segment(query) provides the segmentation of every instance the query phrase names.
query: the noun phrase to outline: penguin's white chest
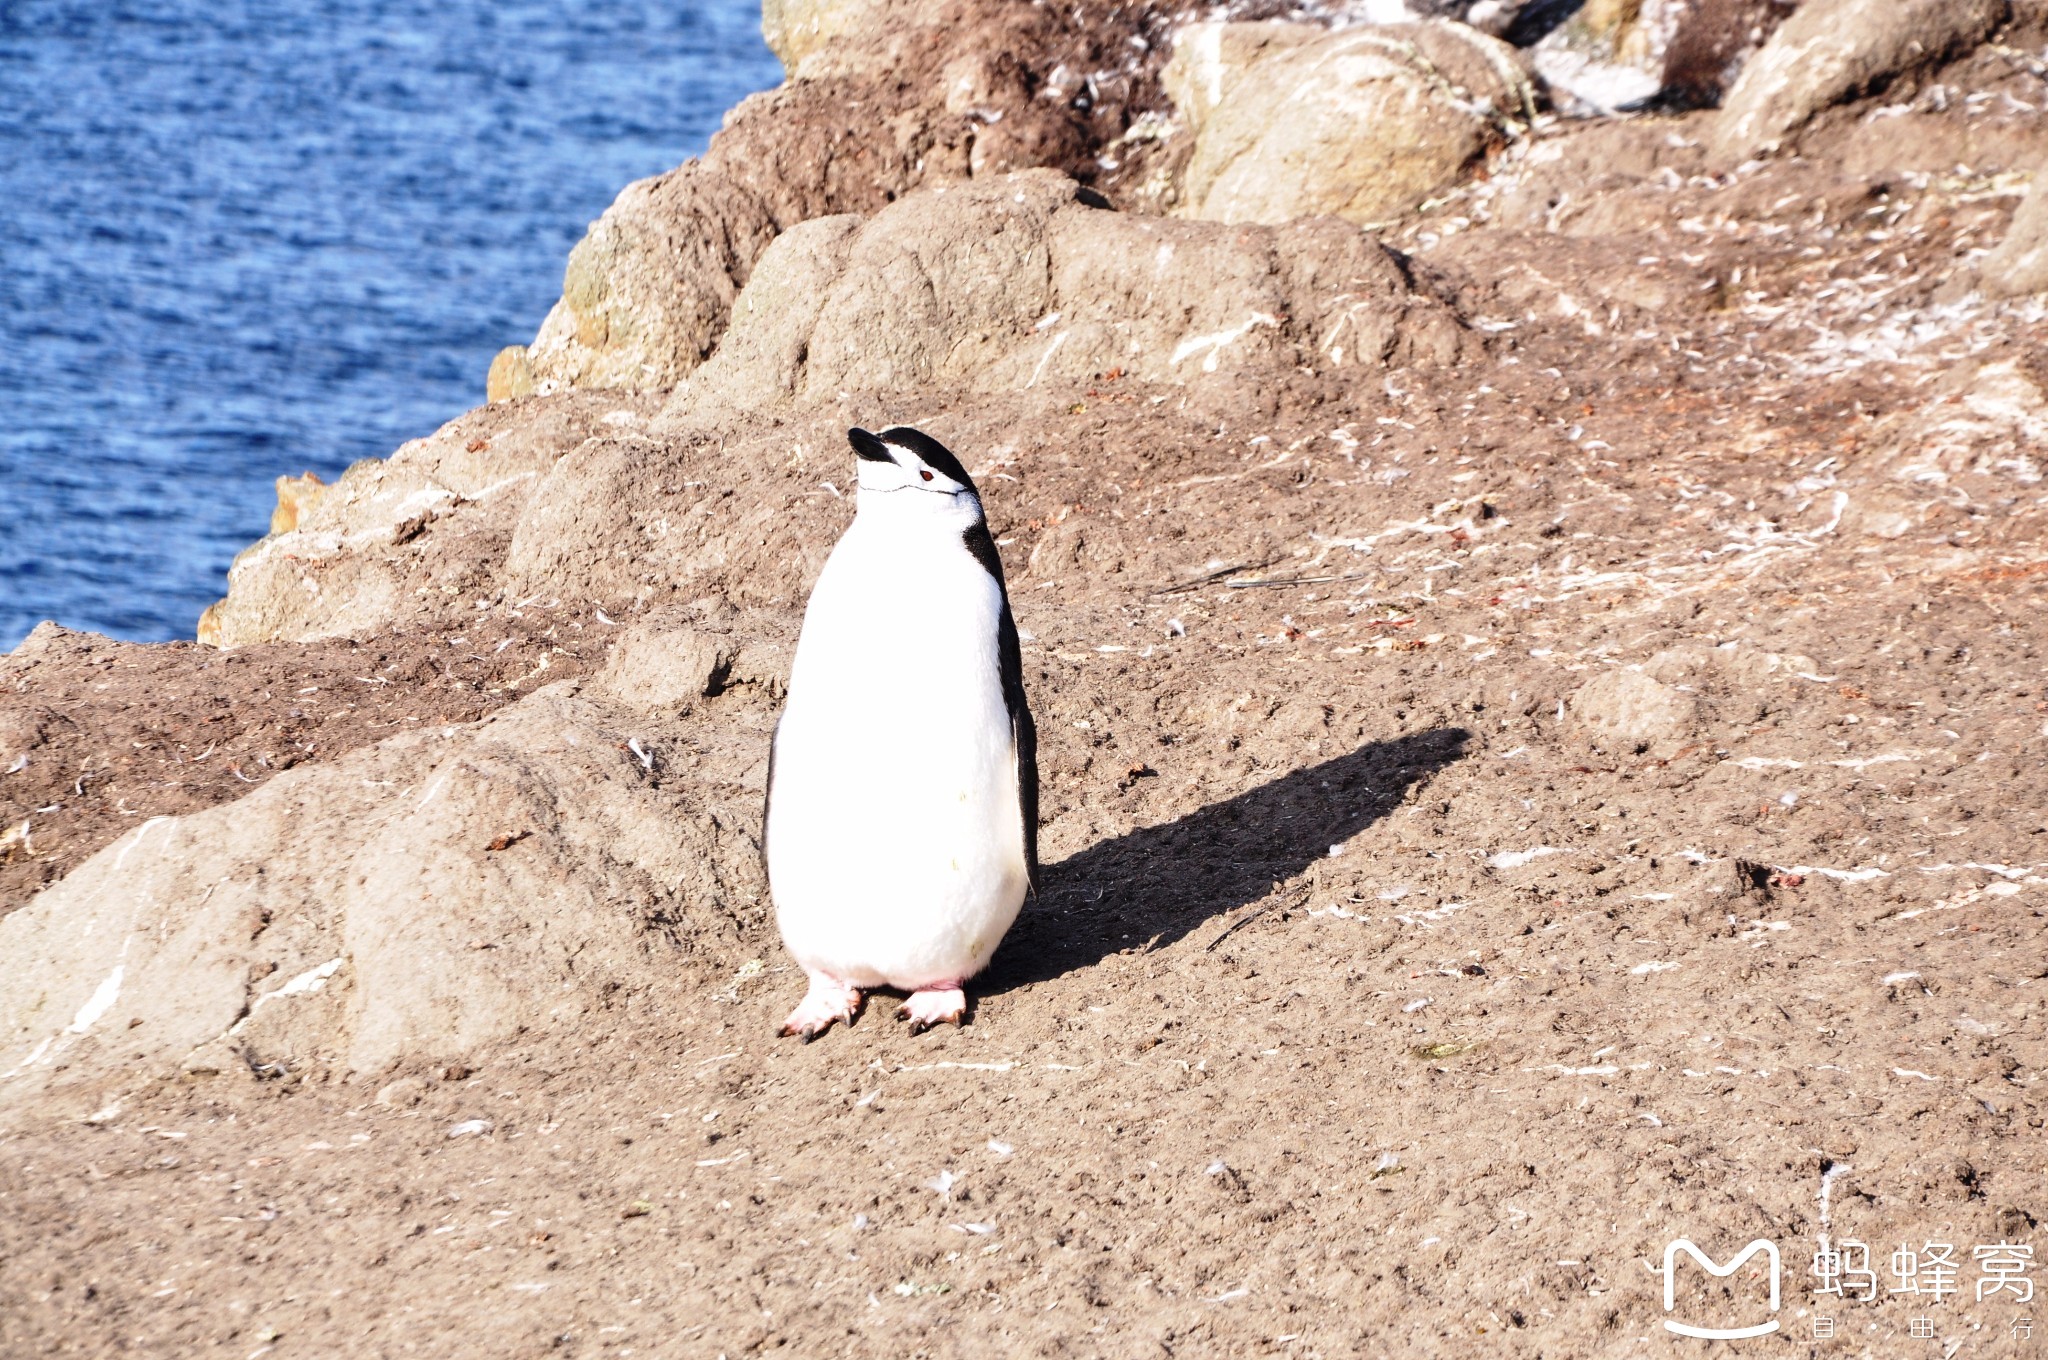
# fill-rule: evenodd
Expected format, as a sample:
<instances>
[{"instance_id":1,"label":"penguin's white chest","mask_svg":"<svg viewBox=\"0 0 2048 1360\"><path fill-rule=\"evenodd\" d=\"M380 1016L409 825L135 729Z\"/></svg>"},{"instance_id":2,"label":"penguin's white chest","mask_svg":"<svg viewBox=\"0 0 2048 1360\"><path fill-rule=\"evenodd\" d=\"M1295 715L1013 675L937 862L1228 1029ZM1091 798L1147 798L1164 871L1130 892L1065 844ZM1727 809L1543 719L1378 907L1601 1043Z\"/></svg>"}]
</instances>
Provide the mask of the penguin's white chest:
<instances>
[{"instance_id":1,"label":"penguin's white chest","mask_svg":"<svg viewBox=\"0 0 2048 1360\"><path fill-rule=\"evenodd\" d=\"M969 977L984 966L1018 912L1028 885L1015 741L999 675L998 630L1003 604L1000 588L949 528L857 522L833 551L809 602L778 732L768 814L768 868L779 927L798 964L857 986L917 987Z\"/></svg>"}]
</instances>

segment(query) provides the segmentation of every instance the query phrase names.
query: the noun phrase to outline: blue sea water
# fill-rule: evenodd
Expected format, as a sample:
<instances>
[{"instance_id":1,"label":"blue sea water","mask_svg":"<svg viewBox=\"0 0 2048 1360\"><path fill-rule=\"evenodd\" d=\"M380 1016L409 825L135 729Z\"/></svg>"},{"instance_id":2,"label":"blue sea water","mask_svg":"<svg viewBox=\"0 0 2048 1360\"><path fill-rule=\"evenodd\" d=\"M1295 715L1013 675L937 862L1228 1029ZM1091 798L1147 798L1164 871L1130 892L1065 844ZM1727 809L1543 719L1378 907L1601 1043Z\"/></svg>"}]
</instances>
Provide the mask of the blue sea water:
<instances>
[{"instance_id":1,"label":"blue sea water","mask_svg":"<svg viewBox=\"0 0 2048 1360\"><path fill-rule=\"evenodd\" d=\"M138 641L190 637L199 611L222 593L232 555L266 532L276 475L312 470L329 480L357 458L384 454L483 400L487 363L500 346L528 341L558 292L567 251L624 184L700 154L730 104L781 77L758 32L758 0L66 0L0 0L0 652L12 648L41 618Z\"/></svg>"}]
</instances>

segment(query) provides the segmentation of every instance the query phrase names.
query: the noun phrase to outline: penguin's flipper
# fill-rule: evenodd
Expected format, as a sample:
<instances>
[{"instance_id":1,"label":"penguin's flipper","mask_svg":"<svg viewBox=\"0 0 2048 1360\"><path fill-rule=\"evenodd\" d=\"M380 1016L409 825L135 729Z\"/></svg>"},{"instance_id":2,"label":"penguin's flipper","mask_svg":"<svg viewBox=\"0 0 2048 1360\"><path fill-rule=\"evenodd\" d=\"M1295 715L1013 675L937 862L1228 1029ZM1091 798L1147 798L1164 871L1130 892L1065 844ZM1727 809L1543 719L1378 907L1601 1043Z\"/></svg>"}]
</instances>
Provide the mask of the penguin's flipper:
<instances>
[{"instance_id":1,"label":"penguin's flipper","mask_svg":"<svg viewBox=\"0 0 2048 1360\"><path fill-rule=\"evenodd\" d=\"M1030 891L1035 894L1038 880L1038 806L1039 796L1035 725L1024 689L1020 640L1012 612L997 548L985 520L978 520L961 535L964 546L994 580L1002 597L998 622L998 663L1000 688L1011 723L1016 757L1023 839Z\"/></svg>"},{"instance_id":2,"label":"penguin's flipper","mask_svg":"<svg viewBox=\"0 0 2048 1360\"><path fill-rule=\"evenodd\" d=\"M1025 856L1030 891L1035 894L1038 881L1039 780L1037 762L1035 722L1029 708L1023 682L1020 640L1006 596L1002 604L998 630L999 679L1012 730Z\"/></svg>"}]
</instances>

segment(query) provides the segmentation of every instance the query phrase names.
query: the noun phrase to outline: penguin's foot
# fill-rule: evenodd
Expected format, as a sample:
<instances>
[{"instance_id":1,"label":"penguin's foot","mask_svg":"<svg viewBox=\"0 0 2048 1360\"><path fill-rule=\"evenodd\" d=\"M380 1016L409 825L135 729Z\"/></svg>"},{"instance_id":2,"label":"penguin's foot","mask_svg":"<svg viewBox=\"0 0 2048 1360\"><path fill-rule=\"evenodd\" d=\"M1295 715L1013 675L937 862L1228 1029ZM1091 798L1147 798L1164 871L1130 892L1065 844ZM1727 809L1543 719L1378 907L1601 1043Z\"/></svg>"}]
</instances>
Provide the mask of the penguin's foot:
<instances>
[{"instance_id":1,"label":"penguin's foot","mask_svg":"<svg viewBox=\"0 0 2048 1360\"><path fill-rule=\"evenodd\" d=\"M910 1020L912 1034L919 1033L938 1025L946 1023L961 1024L966 1006L965 992L958 982L941 982L917 989L901 1004L897 1018Z\"/></svg>"},{"instance_id":2,"label":"penguin's foot","mask_svg":"<svg viewBox=\"0 0 2048 1360\"><path fill-rule=\"evenodd\" d=\"M810 974L807 994L782 1025L780 1035L798 1037L808 1042L829 1028L835 1021L851 1026L861 1003L861 992L853 986L820 974Z\"/></svg>"}]
</instances>

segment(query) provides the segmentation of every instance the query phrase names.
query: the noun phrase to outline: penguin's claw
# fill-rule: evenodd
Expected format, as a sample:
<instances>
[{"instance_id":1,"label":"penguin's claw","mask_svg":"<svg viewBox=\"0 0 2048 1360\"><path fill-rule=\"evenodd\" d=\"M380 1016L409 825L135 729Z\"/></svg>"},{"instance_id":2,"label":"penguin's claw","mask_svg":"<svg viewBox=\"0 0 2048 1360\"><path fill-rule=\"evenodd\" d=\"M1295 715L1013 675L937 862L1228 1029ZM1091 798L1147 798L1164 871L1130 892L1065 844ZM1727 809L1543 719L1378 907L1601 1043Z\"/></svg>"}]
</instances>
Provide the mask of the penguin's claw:
<instances>
[{"instance_id":1,"label":"penguin's claw","mask_svg":"<svg viewBox=\"0 0 2048 1360\"><path fill-rule=\"evenodd\" d=\"M858 989L829 978L813 976L805 996L781 1027L780 1034L785 1037L798 1037L807 1044L837 1021L850 1027L861 1003L861 994Z\"/></svg>"},{"instance_id":2,"label":"penguin's claw","mask_svg":"<svg viewBox=\"0 0 2048 1360\"><path fill-rule=\"evenodd\" d=\"M916 1035L941 1024L962 1022L966 1006L964 991L957 983L941 983L915 990L902 1004L897 1013L899 1018L911 1021L911 1032Z\"/></svg>"}]
</instances>

